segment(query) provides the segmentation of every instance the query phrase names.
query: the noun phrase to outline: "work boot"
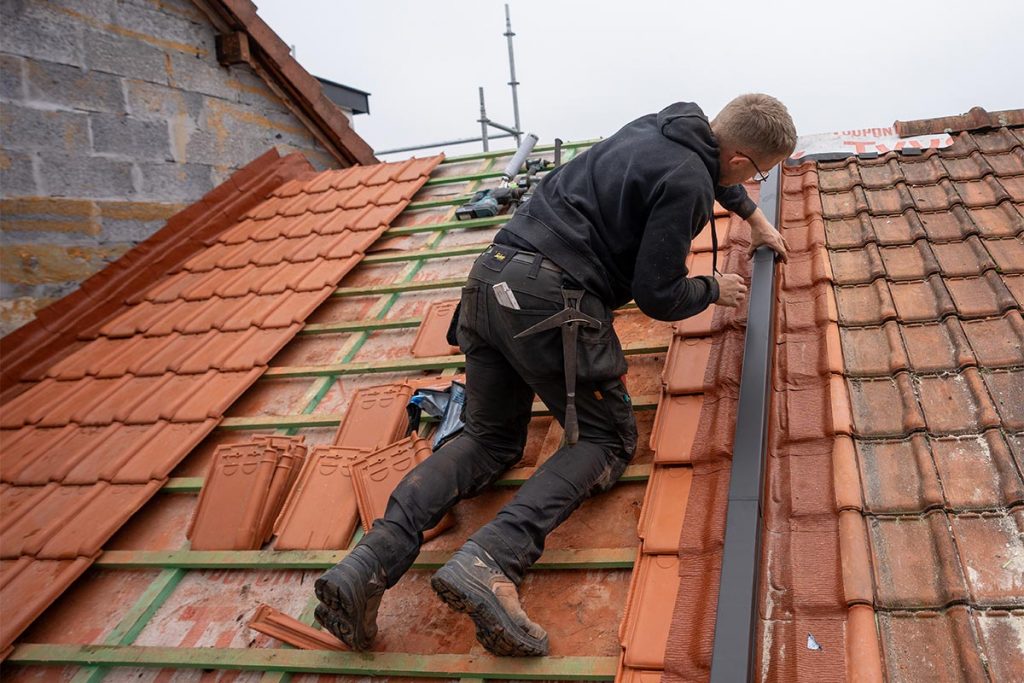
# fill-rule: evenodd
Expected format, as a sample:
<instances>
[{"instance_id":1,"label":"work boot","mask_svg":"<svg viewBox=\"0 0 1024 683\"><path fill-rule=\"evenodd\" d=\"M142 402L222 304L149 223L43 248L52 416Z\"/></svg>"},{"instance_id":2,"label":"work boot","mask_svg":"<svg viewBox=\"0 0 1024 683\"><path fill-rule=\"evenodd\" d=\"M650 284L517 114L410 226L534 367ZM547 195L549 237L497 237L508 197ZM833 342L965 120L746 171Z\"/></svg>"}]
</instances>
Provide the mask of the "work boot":
<instances>
[{"instance_id":1,"label":"work boot","mask_svg":"<svg viewBox=\"0 0 1024 683\"><path fill-rule=\"evenodd\" d=\"M368 649L377 633L376 618L381 599L386 588L386 571L370 548L357 545L342 561L326 572L315 583L315 594L322 604L315 611L315 619L341 641L354 650L362 651Z\"/></svg>"},{"instance_id":2,"label":"work boot","mask_svg":"<svg viewBox=\"0 0 1024 683\"><path fill-rule=\"evenodd\" d=\"M548 638L544 629L529 618L521 607L516 586L500 569L488 552L471 540L432 576L431 585L445 603L455 611L468 614L475 622L477 639L488 651L500 656L545 656L548 652Z\"/></svg>"}]
</instances>

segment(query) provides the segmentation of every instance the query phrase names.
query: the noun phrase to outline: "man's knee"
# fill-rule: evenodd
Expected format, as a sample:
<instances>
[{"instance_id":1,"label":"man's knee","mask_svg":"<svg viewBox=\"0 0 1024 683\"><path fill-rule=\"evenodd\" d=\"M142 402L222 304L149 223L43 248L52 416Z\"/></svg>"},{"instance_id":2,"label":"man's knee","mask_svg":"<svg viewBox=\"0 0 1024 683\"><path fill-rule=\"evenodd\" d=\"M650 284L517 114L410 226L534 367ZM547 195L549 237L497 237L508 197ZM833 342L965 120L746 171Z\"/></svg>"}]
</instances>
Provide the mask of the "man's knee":
<instances>
[{"instance_id":1,"label":"man's knee","mask_svg":"<svg viewBox=\"0 0 1024 683\"><path fill-rule=\"evenodd\" d=\"M630 457L622 457L623 453L620 451L606 452L606 456L599 472L596 480L587 493L588 496L596 495L607 491L612 488L622 475L629 463Z\"/></svg>"}]
</instances>

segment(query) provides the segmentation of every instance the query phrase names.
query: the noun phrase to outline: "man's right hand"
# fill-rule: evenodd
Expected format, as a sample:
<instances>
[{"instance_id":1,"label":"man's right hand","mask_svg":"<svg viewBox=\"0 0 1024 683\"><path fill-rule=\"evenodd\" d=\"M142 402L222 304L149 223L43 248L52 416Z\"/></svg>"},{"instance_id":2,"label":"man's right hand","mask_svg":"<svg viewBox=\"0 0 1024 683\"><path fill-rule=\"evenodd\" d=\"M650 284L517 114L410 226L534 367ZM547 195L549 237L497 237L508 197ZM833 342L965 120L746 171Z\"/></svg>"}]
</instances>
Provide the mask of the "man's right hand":
<instances>
[{"instance_id":1,"label":"man's right hand","mask_svg":"<svg viewBox=\"0 0 1024 683\"><path fill-rule=\"evenodd\" d=\"M747 294L748 289L741 276L733 273L725 273L727 274L716 275L715 278L719 287L719 295L716 304L729 307L736 307L742 304Z\"/></svg>"}]
</instances>

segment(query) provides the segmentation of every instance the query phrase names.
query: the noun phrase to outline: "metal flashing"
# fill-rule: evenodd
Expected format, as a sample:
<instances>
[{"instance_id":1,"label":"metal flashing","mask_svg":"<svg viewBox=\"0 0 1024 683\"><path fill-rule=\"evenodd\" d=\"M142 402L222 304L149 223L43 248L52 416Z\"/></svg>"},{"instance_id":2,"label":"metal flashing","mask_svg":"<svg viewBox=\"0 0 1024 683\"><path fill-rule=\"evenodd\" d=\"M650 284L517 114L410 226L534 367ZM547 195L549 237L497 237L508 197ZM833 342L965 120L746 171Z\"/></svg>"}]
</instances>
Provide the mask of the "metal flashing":
<instances>
[{"instance_id":1,"label":"metal flashing","mask_svg":"<svg viewBox=\"0 0 1024 683\"><path fill-rule=\"evenodd\" d=\"M731 683L742 680L753 681L756 662L758 575L760 560L761 505L766 447L769 395L769 380L774 339L774 314L775 254L766 247L760 247L754 254L749 306L729 490L724 547L710 679L714 683ZM781 167L777 166L761 190L758 207L778 225Z\"/></svg>"}]
</instances>

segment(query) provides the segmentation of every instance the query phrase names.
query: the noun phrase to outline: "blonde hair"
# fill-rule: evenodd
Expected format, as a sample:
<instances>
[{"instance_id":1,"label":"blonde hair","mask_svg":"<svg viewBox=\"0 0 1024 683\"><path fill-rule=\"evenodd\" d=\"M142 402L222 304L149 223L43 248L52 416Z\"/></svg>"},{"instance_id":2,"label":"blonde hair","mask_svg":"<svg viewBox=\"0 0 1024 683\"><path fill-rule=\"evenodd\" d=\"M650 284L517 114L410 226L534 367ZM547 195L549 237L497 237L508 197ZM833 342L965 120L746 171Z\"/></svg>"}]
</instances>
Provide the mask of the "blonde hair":
<instances>
[{"instance_id":1,"label":"blonde hair","mask_svg":"<svg viewBox=\"0 0 1024 683\"><path fill-rule=\"evenodd\" d=\"M777 98L764 94L752 93L738 96L728 103L710 124L720 144L728 144L759 156L774 157L781 155L787 156L795 150L797 138L795 126L786 108Z\"/></svg>"}]
</instances>

